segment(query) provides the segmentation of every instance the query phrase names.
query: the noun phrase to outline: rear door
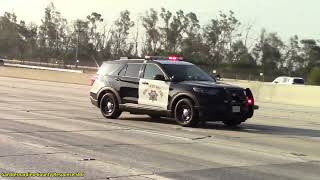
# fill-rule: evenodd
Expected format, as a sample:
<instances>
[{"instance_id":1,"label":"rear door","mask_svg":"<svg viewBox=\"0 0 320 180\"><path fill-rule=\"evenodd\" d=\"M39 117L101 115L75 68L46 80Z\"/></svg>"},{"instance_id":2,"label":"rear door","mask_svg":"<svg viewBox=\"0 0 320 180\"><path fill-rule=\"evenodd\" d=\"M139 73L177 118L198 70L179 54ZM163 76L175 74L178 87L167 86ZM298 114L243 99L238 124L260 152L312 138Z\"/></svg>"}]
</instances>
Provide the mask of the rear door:
<instances>
[{"instance_id":1,"label":"rear door","mask_svg":"<svg viewBox=\"0 0 320 180\"><path fill-rule=\"evenodd\" d=\"M138 98L139 82L139 78L142 66L142 64L140 63L129 63L120 71L118 81L119 83L120 95L124 103L131 103L138 104Z\"/></svg>"},{"instance_id":2,"label":"rear door","mask_svg":"<svg viewBox=\"0 0 320 180\"><path fill-rule=\"evenodd\" d=\"M170 83L163 80L155 80L155 79L157 75L161 75L164 77L165 75L161 68L158 65L150 63L152 64L146 64L143 74L143 75L139 82L139 99L138 101L139 105L144 105L154 107L165 110L167 110L168 103L168 99Z\"/></svg>"}]
</instances>

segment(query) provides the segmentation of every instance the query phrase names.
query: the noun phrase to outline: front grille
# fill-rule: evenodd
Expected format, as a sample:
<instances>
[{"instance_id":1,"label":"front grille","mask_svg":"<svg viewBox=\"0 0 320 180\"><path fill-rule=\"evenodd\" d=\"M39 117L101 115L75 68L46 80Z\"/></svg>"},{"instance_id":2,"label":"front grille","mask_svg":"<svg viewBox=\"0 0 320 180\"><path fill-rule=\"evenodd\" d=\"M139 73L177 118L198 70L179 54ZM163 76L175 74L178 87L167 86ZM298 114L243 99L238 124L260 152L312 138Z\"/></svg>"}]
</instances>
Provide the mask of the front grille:
<instances>
[{"instance_id":1,"label":"front grille","mask_svg":"<svg viewBox=\"0 0 320 180\"><path fill-rule=\"evenodd\" d=\"M233 104L242 104L246 102L246 97L244 91L241 89L228 89L226 90L227 98L228 102L231 102Z\"/></svg>"}]
</instances>

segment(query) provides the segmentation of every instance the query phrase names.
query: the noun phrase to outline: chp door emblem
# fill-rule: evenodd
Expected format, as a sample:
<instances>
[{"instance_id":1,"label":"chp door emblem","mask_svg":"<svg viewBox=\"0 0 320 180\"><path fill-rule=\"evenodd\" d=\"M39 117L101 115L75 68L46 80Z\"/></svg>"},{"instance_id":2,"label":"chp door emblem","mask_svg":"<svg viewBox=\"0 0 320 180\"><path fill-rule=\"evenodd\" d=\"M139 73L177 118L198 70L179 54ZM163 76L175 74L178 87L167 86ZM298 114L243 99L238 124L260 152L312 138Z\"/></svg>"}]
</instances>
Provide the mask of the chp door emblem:
<instances>
[{"instance_id":1,"label":"chp door emblem","mask_svg":"<svg viewBox=\"0 0 320 180\"><path fill-rule=\"evenodd\" d=\"M149 96L149 100L153 101L157 101L158 95L156 91L155 90L151 90L148 94Z\"/></svg>"},{"instance_id":2,"label":"chp door emblem","mask_svg":"<svg viewBox=\"0 0 320 180\"><path fill-rule=\"evenodd\" d=\"M161 99L164 95L160 87L155 85L150 85L143 91L143 95L148 96L148 99L153 102L158 101L160 97Z\"/></svg>"}]
</instances>

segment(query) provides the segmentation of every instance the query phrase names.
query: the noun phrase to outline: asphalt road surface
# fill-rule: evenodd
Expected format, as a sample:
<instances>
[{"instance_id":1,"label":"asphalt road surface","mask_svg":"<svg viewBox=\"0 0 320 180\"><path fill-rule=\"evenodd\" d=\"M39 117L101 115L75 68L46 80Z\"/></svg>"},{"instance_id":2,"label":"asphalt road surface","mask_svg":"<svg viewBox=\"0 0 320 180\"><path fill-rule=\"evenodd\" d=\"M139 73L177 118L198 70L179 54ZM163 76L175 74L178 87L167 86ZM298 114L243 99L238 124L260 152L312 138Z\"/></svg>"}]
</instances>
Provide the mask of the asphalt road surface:
<instances>
[{"instance_id":1,"label":"asphalt road surface","mask_svg":"<svg viewBox=\"0 0 320 180\"><path fill-rule=\"evenodd\" d=\"M0 172L85 172L83 179L136 179L140 180L157 179L238 179L314 179L319 180L320 176L320 110L316 108L260 103L260 110L256 112L256 116L238 128L230 129L219 123L209 123L198 128L185 128L178 126L171 119L151 119L147 116L124 114L117 120L110 120L102 118L98 109L91 105L89 101L89 91L90 87L86 86L40 81L0 77ZM1 176L0 179L15 179ZM47 179L34 177L28 179Z\"/></svg>"}]
</instances>

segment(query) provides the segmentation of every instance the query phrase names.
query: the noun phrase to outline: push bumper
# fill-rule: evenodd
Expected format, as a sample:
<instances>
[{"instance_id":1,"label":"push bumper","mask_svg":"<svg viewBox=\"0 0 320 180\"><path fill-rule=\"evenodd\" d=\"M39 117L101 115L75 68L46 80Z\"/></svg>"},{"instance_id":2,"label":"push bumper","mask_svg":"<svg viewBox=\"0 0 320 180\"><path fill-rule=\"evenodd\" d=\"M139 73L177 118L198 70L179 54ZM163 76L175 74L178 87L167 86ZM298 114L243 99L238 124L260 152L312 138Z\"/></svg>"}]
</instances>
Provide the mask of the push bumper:
<instances>
[{"instance_id":1,"label":"push bumper","mask_svg":"<svg viewBox=\"0 0 320 180\"><path fill-rule=\"evenodd\" d=\"M96 100L91 97L90 98L91 103L97 107L99 107L99 105L98 100Z\"/></svg>"},{"instance_id":2,"label":"push bumper","mask_svg":"<svg viewBox=\"0 0 320 180\"><path fill-rule=\"evenodd\" d=\"M199 112L200 118L202 118L209 121L222 121L232 119L246 119L250 117L250 115L249 108L242 105L209 105L207 106L201 106L195 107L198 112ZM232 112L232 106L240 106L240 112Z\"/></svg>"}]
</instances>

